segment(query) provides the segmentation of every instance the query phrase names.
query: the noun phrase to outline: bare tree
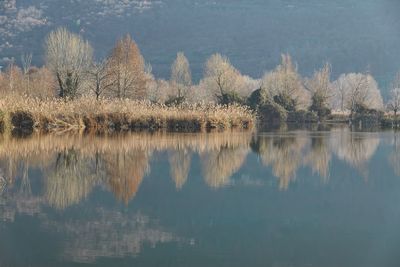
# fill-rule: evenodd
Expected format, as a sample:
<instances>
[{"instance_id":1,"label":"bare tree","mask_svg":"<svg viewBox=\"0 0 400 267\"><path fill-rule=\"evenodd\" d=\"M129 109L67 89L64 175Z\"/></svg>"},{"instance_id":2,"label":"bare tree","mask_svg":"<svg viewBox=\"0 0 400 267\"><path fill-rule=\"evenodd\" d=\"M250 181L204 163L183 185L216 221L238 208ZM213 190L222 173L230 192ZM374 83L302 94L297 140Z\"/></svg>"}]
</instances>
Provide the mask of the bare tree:
<instances>
[{"instance_id":1,"label":"bare tree","mask_svg":"<svg viewBox=\"0 0 400 267\"><path fill-rule=\"evenodd\" d=\"M189 62L183 52L179 52L176 58L171 67L171 82L174 89L173 95L172 97L183 100L187 95L189 89L192 83L192 79L191 74Z\"/></svg>"},{"instance_id":2,"label":"bare tree","mask_svg":"<svg viewBox=\"0 0 400 267\"><path fill-rule=\"evenodd\" d=\"M143 58L137 45L131 37L128 35L117 42L117 43L108 59L107 69L108 75L110 75L112 82L110 89L112 92L113 96L120 98L128 98L143 99L146 95L146 80L145 63Z\"/></svg>"},{"instance_id":3,"label":"bare tree","mask_svg":"<svg viewBox=\"0 0 400 267\"><path fill-rule=\"evenodd\" d=\"M59 86L59 96L63 98L75 98L81 85L83 84L86 78L85 75L92 63L92 58L93 50L89 43L76 34L70 32L64 28L59 28L48 35L46 42L46 63L48 67L55 75Z\"/></svg>"},{"instance_id":4,"label":"bare tree","mask_svg":"<svg viewBox=\"0 0 400 267\"><path fill-rule=\"evenodd\" d=\"M280 65L276 67L276 69L271 72L266 73L263 78L261 88L267 93L265 94L279 104L283 106L288 110L299 108L305 108L308 106L309 98L309 93L304 89L301 77L298 73L297 66L292 60L289 54L282 54L282 61Z\"/></svg>"},{"instance_id":5,"label":"bare tree","mask_svg":"<svg viewBox=\"0 0 400 267\"><path fill-rule=\"evenodd\" d=\"M324 102L328 102L329 99L332 95L332 89L330 80L331 72L331 65L327 62L320 70L316 71L311 79L305 79L304 85L307 90L310 91L312 96L318 95L317 96L321 98L322 98Z\"/></svg>"},{"instance_id":6,"label":"bare tree","mask_svg":"<svg viewBox=\"0 0 400 267\"><path fill-rule=\"evenodd\" d=\"M25 78L27 83L26 86L26 91L29 92L30 92L30 80L29 71L31 68L32 58L32 54L30 53L26 53L28 54L23 54L21 57L22 68L23 70L24 80Z\"/></svg>"},{"instance_id":7,"label":"bare tree","mask_svg":"<svg viewBox=\"0 0 400 267\"><path fill-rule=\"evenodd\" d=\"M366 108L380 110L383 108L383 102L377 83L373 77L369 74L355 73L348 74L342 74L339 78L334 84L336 95L344 100L342 104L345 108L349 110L351 114L358 111L361 108Z\"/></svg>"},{"instance_id":8,"label":"bare tree","mask_svg":"<svg viewBox=\"0 0 400 267\"><path fill-rule=\"evenodd\" d=\"M344 112L346 108L346 101L347 93L346 86L346 82L344 78L340 78L335 81L334 81L332 85L333 87L333 91L334 95L332 99L331 100L331 107L335 109L339 109L340 111Z\"/></svg>"},{"instance_id":9,"label":"bare tree","mask_svg":"<svg viewBox=\"0 0 400 267\"><path fill-rule=\"evenodd\" d=\"M112 73L107 70L107 60L105 60L98 62L94 62L92 66L88 71L88 76L89 82L88 86L91 91L95 96L97 101L99 99L101 95L102 95L113 86L112 75Z\"/></svg>"},{"instance_id":10,"label":"bare tree","mask_svg":"<svg viewBox=\"0 0 400 267\"><path fill-rule=\"evenodd\" d=\"M399 111L400 107L400 73L397 73L395 78L391 85L390 95L391 97L388 103L387 107L389 110L394 112L394 115L397 120L397 112Z\"/></svg>"},{"instance_id":11,"label":"bare tree","mask_svg":"<svg viewBox=\"0 0 400 267\"><path fill-rule=\"evenodd\" d=\"M32 59L32 53L26 53L28 54L23 54L21 57L21 61L24 75L27 75L31 67Z\"/></svg>"},{"instance_id":12,"label":"bare tree","mask_svg":"<svg viewBox=\"0 0 400 267\"><path fill-rule=\"evenodd\" d=\"M312 103L309 110L315 111L320 115L327 115L321 113L326 113L330 102L329 102L333 95L331 82L330 80L331 72L331 68L330 64L326 63L322 68L314 73L313 77L309 79L305 79L304 86L311 94Z\"/></svg>"},{"instance_id":13,"label":"bare tree","mask_svg":"<svg viewBox=\"0 0 400 267\"><path fill-rule=\"evenodd\" d=\"M238 82L240 78L241 74L236 68L232 66L228 58L219 54L215 54L210 57L206 63L205 67L204 78L210 89L212 93L218 98L222 98L224 95L238 93L239 89Z\"/></svg>"},{"instance_id":14,"label":"bare tree","mask_svg":"<svg viewBox=\"0 0 400 267\"><path fill-rule=\"evenodd\" d=\"M19 80L18 77L21 71L15 64L15 61L13 57L10 61L6 70L6 76L8 83L8 91L11 92L15 92L16 87L16 82Z\"/></svg>"},{"instance_id":15,"label":"bare tree","mask_svg":"<svg viewBox=\"0 0 400 267\"><path fill-rule=\"evenodd\" d=\"M37 68L31 67L28 74L30 81L30 88L29 95L43 99L46 98L52 98L56 96L56 92L55 92L54 88L56 88L57 83L54 76L52 72L45 67Z\"/></svg>"},{"instance_id":16,"label":"bare tree","mask_svg":"<svg viewBox=\"0 0 400 267\"><path fill-rule=\"evenodd\" d=\"M0 71L0 89L2 93L5 93L17 95L27 95L36 97L41 98L54 97L54 89L56 84L54 78L53 73L49 71L46 67L38 68L34 67L30 67L28 72L26 72L22 69L17 66L12 62L11 62L4 73ZM28 79L30 85L26 84ZM27 89L29 85L29 90Z\"/></svg>"}]
</instances>

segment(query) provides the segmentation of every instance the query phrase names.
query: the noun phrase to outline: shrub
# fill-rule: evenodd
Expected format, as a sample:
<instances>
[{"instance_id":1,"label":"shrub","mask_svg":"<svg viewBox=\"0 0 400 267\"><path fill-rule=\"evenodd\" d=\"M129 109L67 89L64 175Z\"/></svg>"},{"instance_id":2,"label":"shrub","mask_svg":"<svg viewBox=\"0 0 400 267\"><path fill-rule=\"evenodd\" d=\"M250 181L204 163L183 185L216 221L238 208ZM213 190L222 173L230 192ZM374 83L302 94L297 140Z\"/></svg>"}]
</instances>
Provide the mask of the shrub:
<instances>
[{"instance_id":1,"label":"shrub","mask_svg":"<svg viewBox=\"0 0 400 267\"><path fill-rule=\"evenodd\" d=\"M173 97L169 97L165 103L165 105L170 107L171 106L178 106L184 103L185 101L185 97L181 96L171 96Z\"/></svg>"},{"instance_id":2,"label":"shrub","mask_svg":"<svg viewBox=\"0 0 400 267\"><path fill-rule=\"evenodd\" d=\"M331 110L324 104L324 99L315 94L312 98L312 103L310 107L309 106L309 111L314 112L316 113L319 119L324 119L331 114Z\"/></svg>"},{"instance_id":3,"label":"shrub","mask_svg":"<svg viewBox=\"0 0 400 267\"><path fill-rule=\"evenodd\" d=\"M275 95L273 99L274 99L275 103L279 104L281 106L287 111L289 112L297 110L296 109L296 101L289 96L290 95L282 94L278 94L280 95Z\"/></svg>"},{"instance_id":4,"label":"shrub","mask_svg":"<svg viewBox=\"0 0 400 267\"><path fill-rule=\"evenodd\" d=\"M316 113L312 111L300 110L298 111L293 111L288 113L288 117L287 120L288 122L301 123L309 123L318 122L318 118L317 113Z\"/></svg>"},{"instance_id":5,"label":"shrub","mask_svg":"<svg viewBox=\"0 0 400 267\"><path fill-rule=\"evenodd\" d=\"M375 126L379 125L383 121L384 113L384 112L375 109L371 109L366 107L363 105L358 105L356 110L358 111L353 114L353 123L362 126Z\"/></svg>"},{"instance_id":6,"label":"shrub","mask_svg":"<svg viewBox=\"0 0 400 267\"><path fill-rule=\"evenodd\" d=\"M218 102L219 104L224 105L239 104L244 104L245 101L244 101L242 97L240 97L238 93L233 91L229 91L231 92L222 93L222 94L217 96Z\"/></svg>"},{"instance_id":7,"label":"shrub","mask_svg":"<svg viewBox=\"0 0 400 267\"><path fill-rule=\"evenodd\" d=\"M261 125L268 123L271 124L279 124L287 120L287 112L283 107L276 103L272 101L268 101L260 106L259 105L258 112L259 116Z\"/></svg>"},{"instance_id":8,"label":"shrub","mask_svg":"<svg viewBox=\"0 0 400 267\"><path fill-rule=\"evenodd\" d=\"M260 106L264 104L268 101L268 98L265 91L260 88L260 89L255 90L248 98L247 101L246 100L248 106L253 110L257 110L259 106Z\"/></svg>"}]
</instances>

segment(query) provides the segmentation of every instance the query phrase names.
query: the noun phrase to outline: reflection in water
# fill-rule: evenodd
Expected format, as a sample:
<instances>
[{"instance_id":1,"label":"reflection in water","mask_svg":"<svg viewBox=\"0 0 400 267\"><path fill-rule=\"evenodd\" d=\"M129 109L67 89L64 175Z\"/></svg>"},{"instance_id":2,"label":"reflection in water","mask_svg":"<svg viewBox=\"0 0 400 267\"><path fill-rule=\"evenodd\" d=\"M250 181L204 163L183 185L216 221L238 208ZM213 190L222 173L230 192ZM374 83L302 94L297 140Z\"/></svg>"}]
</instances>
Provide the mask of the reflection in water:
<instances>
[{"instance_id":1,"label":"reflection in water","mask_svg":"<svg viewBox=\"0 0 400 267\"><path fill-rule=\"evenodd\" d=\"M181 190L188 178L190 168L191 160L191 154L187 149L183 149L179 148L178 149L174 151L170 151L168 156L170 165L170 175L173 180L174 180L175 184L177 190Z\"/></svg>"},{"instance_id":2,"label":"reflection in water","mask_svg":"<svg viewBox=\"0 0 400 267\"><path fill-rule=\"evenodd\" d=\"M339 159L343 160L360 171L364 176L368 175L367 163L376 151L379 145L380 141L378 133L355 133L351 132L348 128L342 128L331 131L330 145L331 149L336 155Z\"/></svg>"},{"instance_id":3,"label":"reflection in water","mask_svg":"<svg viewBox=\"0 0 400 267\"><path fill-rule=\"evenodd\" d=\"M89 163L80 157L79 152L73 149L69 149L62 152L57 153L55 162L53 167L49 169L46 169L45 181L46 189L45 197L49 205L58 209L63 209L72 205L79 203L82 199L86 198L98 181L97 178L91 170Z\"/></svg>"},{"instance_id":4,"label":"reflection in water","mask_svg":"<svg viewBox=\"0 0 400 267\"><path fill-rule=\"evenodd\" d=\"M115 211L108 211L102 208L98 208L93 216L94 219L90 219L67 221L62 222L45 220L44 226L50 231L62 232L67 238L64 248L63 257L74 262L89 263L93 262L100 257L116 257L133 256L138 255L145 244L155 247L158 244L174 242L185 242L185 240L176 236L172 233L164 230L154 221L142 214L127 214Z\"/></svg>"},{"instance_id":5,"label":"reflection in water","mask_svg":"<svg viewBox=\"0 0 400 267\"><path fill-rule=\"evenodd\" d=\"M1 173L0 171L0 196L2 195L6 187L7 183L6 178L5 180L4 175L0 169Z\"/></svg>"},{"instance_id":6,"label":"reflection in water","mask_svg":"<svg viewBox=\"0 0 400 267\"><path fill-rule=\"evenodd\" d=\"M18 159L14 158L11 155L10 157L4 158L2 158L0 162L1 166L5 166L2 168L2 172L3 178L6 184L11 185L14 183L14 179L15 179L17 175L18 165Z\"/></svg>"},{"instance_id":7,"label":"reflection in water","mask_svg":"<svg viewBox=\"0 0 400 267\"><path fill-rule=\"evenodd\" d=\"M335 182L336 177L331 176L332 166L341 162L366 176L370 168L369 163L379 147L386 143L380 140L387 135L383 133L354 133L344 127L324 132L290 131L292 132L255 134L249 132L186 134L150 134L138 133L106 137L86 135L74 136L39 135L24 139L0 137L0 214L0 230L10 224L17 224L21 217L35 218L46 233L50 232L61 239L61 258L80 263L92 263L101 258L134 256L141 253L144 247L172 243L194 246L196 238L188 239L192 229L198 228L197 221L178 223L174 227L162 227L158 216L165 216L170 223L176 217L183 216L178 212L164 211L163 207L171 206L179 210L189 206L170 196L171 202L165 201L163 193L156 197L151 195L154 184L154 177L168 172L177 190L194 190L191 182L200 175L206 185L214 190L201 189L200 193L212 198L224 191L230 196L231 190L216 190L225 187L242 187L250 185L260 187L273 186L280 190L290 190L293 183L299 183L313 175L325 185ZM390 151L382 149L395 174L400 176L400 144L397 133L390 134L393 138L389 144ZM229 219L206 214L206 228L198 230L203 233L217 229ZM289 222L282 229L296 227L303 222L294 220ZM111 201L103 196L111 194L125 205ZM146 210L139 212L135 206L143 208L143 202L150 203ZM251 214L251 208L244 203L242 212ZM287 234L284 230L274 231L277 236ZM188 194L175 194L185 198ZM270 171L274 177L265 176ZM128 205L137 197L134 205ZM269 182L277 180L279 185ZM282 193L270 191L272 195ZM327 201L324 205L334 205ZM307 222L306 214L302 219ZM250 224L253 218L247 218ZM144 194L137 194L141 189Z\"/></svg>"},{"instance_id":8,"label":"reflection in water","mask_svg":"<svg viewBox=\"0 0 400 267\"><path fill-rule=\"evenodd\" d=\"M258 142L259 146L258 150L262 161L265 166L272 166L273 173L279 180L279 185L280 189L287 189L291 181L295 181L297 169L302 165L303 154L302 152L306 145L307 140L299 134L296 136L261 136Z\"/></svg>"},{"instance_id":9,"label":"reflection in water","mask_svg":"<svg viewBox=\"0 0 400 267\"><path fill-rule=\"evenodd\" d=\"M244 162L248 153L248 148L234 148L222 147L222 148L204 153L201 155L203 174L204 172L204 178L207 184L212 188L217 188L228 185L230 182L230 177L237 171L238 171Z\"/></svg>"},{"instance_id":10,"label":"reflection in water","mask_svg":"<svg viewBox=\"0 0 400 267\"><path fill-rule=\"evenodd\" d=\"M273 175L279 179L279 185L280 189L284 190L288 189L290 183L296 180L296 174L301 166L309 166L314 174L319 175L325 184L329 178L330 163L332 159L332 154L336 155L338 159L344 161L361 172L366 177L368 174L368 166L367 164L378 148L380 142L379 133L358 133L352 132L347 128L339 128L323 133L314 133L299 131L281 134L270 134L257 136L257 140L253 140L252 149L259 154L263 164L272 167ZM394 154L392 161L395 161L398 154Z\"/></svg>"},{"instance_id":11,"label":"reflection in water","mask_svg":"<svg viewBox=\"0 0 400 267\"><path fill-rule=\"evenodd\" d=\"M41 202L45 201L50 206L60 210L67 208L84 200L96 186L109 189L117 199L127 204L135 197L144 178L150 171L150 160L154 152L168 151L171 177L175 183L177 189L181 189L188 178L192 154L199 153L204 163L205 182L213 187L218 187L228 184L229 177L240 168L246 157L252 132L236 132L235 133L171 134L146 134L142 133L113 136L109 137L40 135L25 139L3 138L0 148L0 169L4 170L4 188L6 182L9 188L13 188L14 181L18 178L23 192L29 192L29 168L40 169L44 178L44 196L40 197Z\"/></svg>"},{"instance_id":12,"label":"reflection in water","mask_svg":"<svg viewBox=\"0 0 400 267\"><path fill-rule=\"evenodd\" d=\"M14 188L17 178L19 186L18 198L27 198L31 195L29 169L39 169L43 173L45 190L41 202L45 201L48 205L61 210L78 203L87 198L94 187L108 188L117 199L127 204L135 197L143 180L150 172L150 160L154 153L167 151L171 179L175 184L177 190L181 190L188 179L193 155L197 153L200 157L203 177L206 184L213 189L235 184L229 180L244 164L250 148L259 155L264 166L270 166L274 176L279 179L279 188L286 191L294 180L300 167L309 167L313 174L320 176L323 182L328 182L332 154L366 176L368 172L368 162L378 148L380 141L379 133L355 133L344 127L326 132L313 132L299 131L271 134L254 135L248 132L197 134L151 134L139 133L107 137L87 136L62 136L50 135L36 136L25 139L18 139L2 137L2 145L0 149L0 192ZM395 135L393 147L394 151L389 157L389 161L397 175L400 175L400 160L398 143ZM39 199L32 202L37 203Z\"/></svg>"},{"instance_id":13,"label":"reflection in water","mask_svg":"<svg viewBox=\"0 0 400 267\"><path fill-rule=\"evenodd\" d=\"M104 163L106 172L107 180L111 190L118 199L125 202L127 204L130 200L134 198L144 177L150 171L149 160L149 152L142 150L135 150L137 149L127 152L125 151L113 153L107 153L102 156Z\"/></svg>"},{"instance_id":14,"label":"reflection in water","mask_svg":"<svg viewBox=\"0 0 400 267\"><path fill-rule=\"evenodd\" d=\"M25 166L23 174L21 179L19 188L15 188L15 192L11 191L12 187L5 185L2 194L0 194L0 220L14 222L16 214L23 214L31 216L41 213L41 206L44 202L43 197L38 195L34 195L31 190L30 181L27 170L25 173Z\"/></svg>"},{"instance_id":15,"label":"reflection in water","mask_svg":"<svg viewBox=\"0 0 400 267\"><path fill-rule=\"evenodd\" d=\"M327 138L324 136L319 136L317 137L311 137L311 150L305 159L305 163L311 167L313 173L319 175L326 183L329 178L329 166L331 159L331 155L327 141Z\"/></svg>"},{"instance_id":16,"label":"reflection in water","mask_svg":"<svg viewBox=\"0 0 400 267\"><path fill-rule=\"evenodd\" d=\"M393 148L393 150L390 154L388 159L390 164L393 168L394 171L397 176L400 176L400 142L399 138L398 133L395 133L393 136L392 144Z\"/></svg>"}]
</instances>

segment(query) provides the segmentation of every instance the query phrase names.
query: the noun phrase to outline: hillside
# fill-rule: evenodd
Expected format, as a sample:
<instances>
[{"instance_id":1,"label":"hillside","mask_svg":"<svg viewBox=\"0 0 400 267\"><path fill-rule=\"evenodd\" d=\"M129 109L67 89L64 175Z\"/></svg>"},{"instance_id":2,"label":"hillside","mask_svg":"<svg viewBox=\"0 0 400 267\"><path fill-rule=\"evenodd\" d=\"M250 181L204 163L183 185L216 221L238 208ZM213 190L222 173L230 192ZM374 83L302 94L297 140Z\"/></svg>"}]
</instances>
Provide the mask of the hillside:
<instances>
[{"instance_id":1,"label":"hillside","mask_svg":"<svg viewBox=\"0 0 400 267\"><path fill-rule=\"evenodd\" d=\"M146 59L153 67L154 74L158 77L168 77L170 64L178 51L183 50L190 60L195 80L201 76L204 60L211 54L217 51L227 55L241 71L254 77L260 77L264 71L277 65L280 59L278 54L288 51L298 63L300 72L306 75L311 73L325 61L330 61L333 66L334 77L343 72L364 71L368 68L384 88L400 66L400 37L398 33L400 18L397 14L400 9L400 2L393 0L378 1L374 0L338 0L334 1L320 0L220 0L208 1L186 0L135 1L123 0L3 0L0 7L0 65L5 65L8 59L14 57L18 61L23 52L32 52L34 56L33 64L42 64L43 56L43 39L50 30L61 25L80 33L91 41L96 50L97 57L102 57L106 55L118 37L126 33L131 33L139 45Z\"/></svg>"}]
</instances>

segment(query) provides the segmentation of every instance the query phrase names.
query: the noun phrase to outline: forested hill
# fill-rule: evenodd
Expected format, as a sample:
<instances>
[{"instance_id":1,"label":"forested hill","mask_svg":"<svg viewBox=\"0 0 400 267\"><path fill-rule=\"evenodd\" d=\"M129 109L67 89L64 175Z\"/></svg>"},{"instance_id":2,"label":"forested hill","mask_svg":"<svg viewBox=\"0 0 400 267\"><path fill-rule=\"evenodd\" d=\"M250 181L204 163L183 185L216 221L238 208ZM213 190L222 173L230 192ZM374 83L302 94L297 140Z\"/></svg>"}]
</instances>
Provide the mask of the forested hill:
<instances>
[{"instance_id":1,"label":"forested hill","mask_svg":"<svg viewBox=\"0 0 400 267\"><path fill-rule=\"evenodd\" d=\"M334 77L343 72L355 72L369 70L380 83L384 91L386 83L400 68L400 1L396 0L214 0L161 0L157 1L129 0L0 0L0 65L5 65L8 58L14 57L18 61L22 52L32 52L34 56L34 64L42 64L43 40L50 30L62 25L75 32L79 32L86 38L90 40L96 51L96 56L101 57L107 54L117 38L126 33L130 33L139 45L147 61L151 63L154 73L157 77L166 78L169 74L169 67L177 51L183 50L190 60L195 80L201 76L204 60L214 52L219 52L228 56L234 65L244 73L256 78L261 76L263 72L276 66L280 60L279 54L288 51L299 64L299 71L307 76L326 61L332 62Z\"/></svg>"}]
</instances>

